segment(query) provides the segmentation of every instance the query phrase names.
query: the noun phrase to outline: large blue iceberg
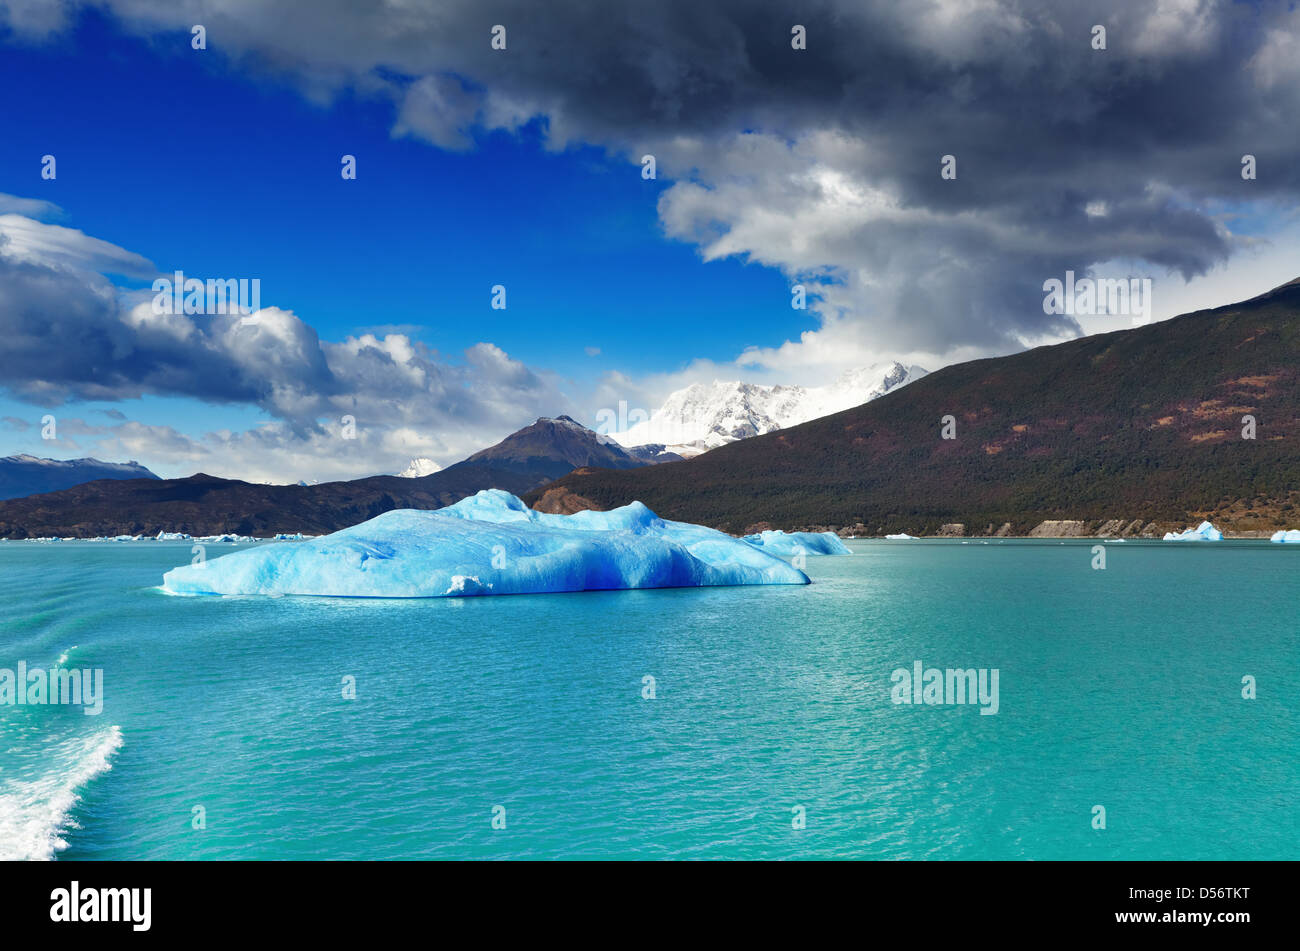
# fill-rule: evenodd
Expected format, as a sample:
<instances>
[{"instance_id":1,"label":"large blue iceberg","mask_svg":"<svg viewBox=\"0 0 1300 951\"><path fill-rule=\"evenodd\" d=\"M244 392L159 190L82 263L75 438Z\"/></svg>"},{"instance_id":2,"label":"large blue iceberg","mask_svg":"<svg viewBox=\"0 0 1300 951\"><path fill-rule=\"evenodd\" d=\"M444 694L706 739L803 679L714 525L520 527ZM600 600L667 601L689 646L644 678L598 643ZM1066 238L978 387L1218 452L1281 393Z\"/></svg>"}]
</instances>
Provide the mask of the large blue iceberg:
<instances>
[{"instance_id":1,"label":"large blue iceberg","mask_svg":"<svg viewBox=\"0 0 1300 951\"><path fill-rule=\"evenodd\" d=\"M1166 533L1163 538L1164 541L1222 541L1222 534L1210 521L1203 521L1195 529L1188 529L1180 533Z\"/></svg>"},{"instance_id":2,"label":"large blue iceberg","mask_svg":"<svg viewBox=\"0 0 1300 951\"><path fill-rule=\"evenodd\" d=\"M743 536L743 541L766 552L782 556L793 556L801 554L846 555L852 553L833 532L814 533L810 532L796 532L788 533L778 530L769 530L762 533Z\"/></svg>"},{"instance_id":3,"label":"large blue iceberg","mask_svg":"<svg viewBox=\"0 0 1300 951\"><path fill-rule=\"evenodd\" d=\"M367 597L432 597L669 587L768 584L809 584L809 577L786 562L724 533L694 524L663 520L638 501L607 512L583 511L569 516L545 514L530 509L518 498L502 490L486 490L437 511L394 510L333 534L293 544L271 544L172 569L164 575L163 590L178 595L314 595Z\"/></svg>"},{"instance_id":4,"label":"large blue iceberg","mask_svg":"<svg viewBox=\"0 0 1300 951\"><path fill-rule=\"evenodd\" d=\"M1274 533L1270 538L1270 542L1277 543L1300 543L1300 530L1293 529L1291 530L1281 530Z\"/></svg>"}]
</instances>

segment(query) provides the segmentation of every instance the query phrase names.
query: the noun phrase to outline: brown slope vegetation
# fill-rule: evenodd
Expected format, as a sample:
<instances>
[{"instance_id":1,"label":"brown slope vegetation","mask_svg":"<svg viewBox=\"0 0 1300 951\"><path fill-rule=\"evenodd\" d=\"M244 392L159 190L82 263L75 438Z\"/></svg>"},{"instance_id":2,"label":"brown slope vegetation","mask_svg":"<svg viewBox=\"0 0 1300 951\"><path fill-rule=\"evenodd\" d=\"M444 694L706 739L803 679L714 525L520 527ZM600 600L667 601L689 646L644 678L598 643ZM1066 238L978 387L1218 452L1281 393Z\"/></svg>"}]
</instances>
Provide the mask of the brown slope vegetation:
<instances>
[{"instance_id":1,"label":"brown slope vegetation","mask_svg":"<svg viewBox=\"0 0 1300 951\"><path fill-rule=\"evenodd\" d=\"M690 461L628 471L589 470L570 474L528 496L607 508L638 499L662 515L740 531L762 521L781 528L862 526L868 532L936 533L944 524L965 523L968 533L1007 523L1019 535L1050 519L1188 522L1211 514L1229 520L1225 528L1259 529L1300 523L1295 507L1300 495L1300 283L1294 281L1251 301L1012 355L950 366L868 404L791 428L718 448ZM957 420L957 439L942 440L940 419L949 414ZM1257 419L1257 439L1242 439L1243 415Z\"/></svg>"}]
</instances>

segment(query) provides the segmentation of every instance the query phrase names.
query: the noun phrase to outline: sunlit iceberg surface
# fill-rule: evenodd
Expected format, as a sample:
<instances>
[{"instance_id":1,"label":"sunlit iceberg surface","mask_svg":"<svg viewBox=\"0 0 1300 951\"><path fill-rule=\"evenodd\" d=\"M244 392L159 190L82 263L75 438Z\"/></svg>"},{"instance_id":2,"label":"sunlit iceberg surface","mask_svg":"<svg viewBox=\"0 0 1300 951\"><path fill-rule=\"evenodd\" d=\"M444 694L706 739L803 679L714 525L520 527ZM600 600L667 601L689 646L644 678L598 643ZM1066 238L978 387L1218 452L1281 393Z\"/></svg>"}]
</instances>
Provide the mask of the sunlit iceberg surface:
<instances>
[{"instance_id":1,"label":"sunlit iceberg surface","mask_svg":"<svg viewBox=\"0 0 1300 951\"><path fill-rule=\"evenodd\" d=\"M846 555L852 553L833 532L816 533L806 532L787 533L776 529L742 537L743 541L766 552L782 556L792 556L802 554Z\"/></svg>"},{"instance_id":2,"label":"sunlit iceberg surface","mask_svg":"<svg viewBox=\"0 0 1300 951\"><path fill-rule=\"evenodd\" d=\"M536 513L509 492L486 490L437 511L394 510L339 532L302 542L265 545L167 571L162 584L166 592L184 595L315 595L365 597L428 597L582 591L589 590L730 585L808 584L808 577L783 560L718 531L693 524L663 520L638 501L608 512L586 511L567 516Z\"/></svg>"},{"instance_id":3,"label":"sunlit iceberg surface","mask_svg":"<svg viewBox=\"0 0 1300 951\"><path fill-rule=\"evenodd\" d=\"M1300 543L1300 529L1294 529L1290 530L1283 530L1275 532L1270 538L1270 541L1274 543Z\"/></svg>"},{"instance_id":4,"label":"sunlit iceberg surface","mask_svg":"<svg viewBox=\"0 0 1300 951\"><path fill-rule=\"evenodd\" d=\"M1166 541L1222 541L1222 533L1209 522L1204 520L1199 526L1193 529L1188 529L1180 533L1166 533L1162 539Z\"/></svg>"}]
</instances>

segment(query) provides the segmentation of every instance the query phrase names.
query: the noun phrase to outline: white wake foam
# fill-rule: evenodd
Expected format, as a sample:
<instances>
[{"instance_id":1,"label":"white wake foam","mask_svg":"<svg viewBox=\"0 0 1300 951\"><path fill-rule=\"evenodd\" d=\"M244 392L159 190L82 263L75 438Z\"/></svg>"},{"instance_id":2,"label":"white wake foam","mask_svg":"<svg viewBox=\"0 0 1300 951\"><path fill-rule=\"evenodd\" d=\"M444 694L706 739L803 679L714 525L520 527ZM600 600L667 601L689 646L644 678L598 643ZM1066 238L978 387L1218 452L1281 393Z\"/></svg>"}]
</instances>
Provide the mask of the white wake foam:
<instances>
[{"instance_id":1,"label":"white wake foam","mask_svg":"<svg viewBox=\"0 0 1300 951\"><path fill-rule=\"evenodd\" d=\"M77 827L70 814L86 784L111 768L113 755L124 744L120 728L114 725L102 730L66 741L50 753L43 770L31 776L0 777L0 860L51 860L68 845L63 835L71 828Z\"/></svg>"}]
</instances>

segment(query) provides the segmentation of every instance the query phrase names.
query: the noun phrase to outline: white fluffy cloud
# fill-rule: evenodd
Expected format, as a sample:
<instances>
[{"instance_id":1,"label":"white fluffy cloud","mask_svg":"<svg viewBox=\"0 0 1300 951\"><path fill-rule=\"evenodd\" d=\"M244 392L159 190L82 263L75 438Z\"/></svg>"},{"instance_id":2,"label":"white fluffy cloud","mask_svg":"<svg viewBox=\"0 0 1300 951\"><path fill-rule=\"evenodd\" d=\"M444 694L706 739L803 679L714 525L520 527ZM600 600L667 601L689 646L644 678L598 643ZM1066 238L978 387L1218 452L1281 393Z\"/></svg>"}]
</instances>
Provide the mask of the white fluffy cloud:
<instances>
[{"instance_id":1,"label":"white fluffy cloud","mask_svg":"<svg viewBox=\"0 0 1300 951\"><path fill-rule=\"evenodd\" d=\"M89 272L119 274L130 277L150 277L157 270L146 258L105 241L88 236L79 230L41 222L22 214L0 214L0 251L11 261ZM39 202L29 202L28 205L47 205Z\"/></svg>"},{"instance_id":2,"label":"white fluffy cloud","mask_svg":"<svg viewBox=\"0 0 1300 951\"><path fill-rule=\"evenodd\" d=\"M181 477L201 472L220 477L280 484L300 481L321 482L352 479L366 475L395 473L413 456L457 458L478 447L476 437L457 445L457 434L450 434L450 442L422 428L371 426L359 423L355 433L345 438L343 425L335 420L301 434L282 422L272 421L243 431L219 430L191 435L170 426L129 421L95 425L81 417L57 417L58 440L41 442L41 451L67 455L89 455L112 460L139 459L164 477ZM5 420L13 429L20 420Z\"/></svg>"},{"instance_id":3,"label":"white fluffy cloud","mask_svg":"<svg viewBox=\"0 0 1300 951\"><path fill-rule=\"evenodd\" d=\"M0 387L28 402L55 409L77 400L122 401L145 396L170 396L257 407L272 419L247 432L215 432L197 436L127 421L87 430L60 425L60 432L74 442L54 447L68 451L91 449L110 458L140 458L182 475L193 471L274 481L337 478L396 471L413 455L429 456L443 464L454 462L539 416L575 411L553 375L532 370L491 343L479 343L451 362L403 333L362 333L337 342L320 340L315 330L291 311L271 305L250 314L195 316L154 313L151 292L123 291L102 272L152 277L153 266L140 256L75 230L8 213L0 216ZM342 438L343 418L354 420L355 439Z\"/></svg>"}]
</instances>

